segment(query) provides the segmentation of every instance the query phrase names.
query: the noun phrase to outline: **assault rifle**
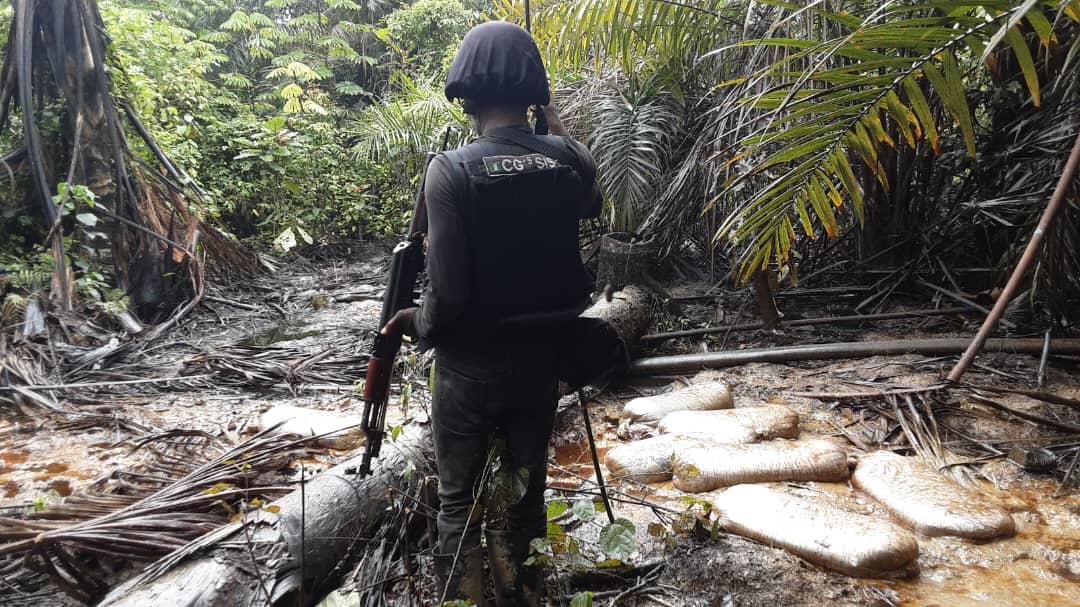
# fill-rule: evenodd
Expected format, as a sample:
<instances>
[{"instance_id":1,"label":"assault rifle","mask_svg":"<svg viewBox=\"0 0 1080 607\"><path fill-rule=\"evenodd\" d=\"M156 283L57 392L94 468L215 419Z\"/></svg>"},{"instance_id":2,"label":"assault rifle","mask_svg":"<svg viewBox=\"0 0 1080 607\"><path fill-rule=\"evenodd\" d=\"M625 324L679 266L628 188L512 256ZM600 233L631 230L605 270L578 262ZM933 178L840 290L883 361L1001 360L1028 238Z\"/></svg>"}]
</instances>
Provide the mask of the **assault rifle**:
<instances>
[{"instance_id":1,"label":"assault rifle","mask_svg":"<svg viewBox=\"0 0 1080 607\"><path fill-rule=\"evenodd\" d=\"M362 428L366 436L366 443L361 465L354 471L362 476L370 475L372 458L378 458L385 431L385 420L394 363L402 343L402 329L399 325L384 335L381 331L398 311L417 305L419 294L416 290L418 276L423 271L425 262L424 241L428 228L428 220L425 193L427 168L437 153L429 152L425 159L418 192L408 234L405 240L396 245L392 254L388 283L385 291L379 326L368 362L363 398L364 404ZM448 128L443 140L442 151L447 148L450 132Z\"/></svg>"}]
</instances>

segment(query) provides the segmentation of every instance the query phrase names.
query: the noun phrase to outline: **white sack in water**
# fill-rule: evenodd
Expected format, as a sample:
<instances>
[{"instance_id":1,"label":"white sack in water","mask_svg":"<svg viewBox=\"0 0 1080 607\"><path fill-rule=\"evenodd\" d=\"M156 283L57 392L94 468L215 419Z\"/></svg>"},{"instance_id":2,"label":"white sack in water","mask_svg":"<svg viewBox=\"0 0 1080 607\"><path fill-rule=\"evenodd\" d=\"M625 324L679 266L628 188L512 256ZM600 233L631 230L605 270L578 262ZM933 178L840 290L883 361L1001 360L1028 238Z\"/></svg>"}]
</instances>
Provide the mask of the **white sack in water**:
<instances>
[{"instance_id":1,"label":"white sack in water","mask_svg":"<svg viewBox=\"0 0 1080 607\"><path fill-rule=\"evenodd\" d=\"M666 434L679 434L689 436L703 436L714 442L739 444L779 438L797 438L799 434L799 417L797 413L782 405L768 405L766 406L710 411L678 411L665 416L660 422L658 427L660 432Z\"/></svg>"},{"instance_id":2,"label":"white sack in water","mask_svg":"<svg viewBox=\"0 0 1080 607\"><path fill-rule=\"evenodd\" d=\"M678 390L653 396L635 398L626 404L623 414L634 422L657 423L668 414L678 411L694 411L724 409L730 409L734 405L729 385L718 382L694 384Z\"/></svg>"},{"instance_id":3,"label":"white sack in water","mask_svg":"<svg viewBox=\"0 0 1080 607\"><path fill-rule=\"evenodd\" d=\"M662 435L618 445L606 453L604 462L609 472L609 478L617 479L621 478L634 480L645 483L657 483L672 479L672 462L677 442L688 440L674 435Z\"/></svg>"},{"instance_id":4,"label":"white sack in water","mask_svg":"<svg viewBox=\"0 0 1080 607\"><path fill-rule=\"evenodd\" d=\"M359 416L352 416L333 412L289 406L276 406L263 414L260 420L261 427L265 429L283 422L273 433L278 435L294 434L304 437L323 435L316 443L322 447L343 450L356 448L364 444L365 436L361 428L362 420Z\"/></svg>"},{"instance_id":5,"label":"white sack in water","mask_svg":"<svg viewBox=\"0 0 1080 607\"><path fill-rule=\"evenodd\" d=\"M888 522L788 494L760 485L738 485L708 497L719 513L720 522L727 530L788 551L812 563L855 577L880 578L898 577L913 574L919 550L917 541L912 534Z\"/></svg>"},{"instance_id":6,"label":"white sack in water","mask_svg":"<svg viewBox=\"0 0 1080 607\"><path fill-rule=\"evenodd\" d=\"M822 440L792 441L778 440L762 443L735 445L690 446L676 448L673 470L675 486L682 491L698 493L743 483L793 481L814 481L837 482L846 480L848 476L847 452L835 443Z\"/></svg>"},{"instance_id":7,"label":"white sack in water","mask_svg":"<svg viewBox=\"0 0 1080 607\"><path fill-rule=\"evenodd\" d=\"M1010 514L974 491L963 486L913 457L905 457L886 451L878 451L860 458L852 479L853 485L880 503L903 523L921 534L929 536L950 536L981 540L1009 536L1015 534L1015 523Z\"/></svg>"}]
</instances>

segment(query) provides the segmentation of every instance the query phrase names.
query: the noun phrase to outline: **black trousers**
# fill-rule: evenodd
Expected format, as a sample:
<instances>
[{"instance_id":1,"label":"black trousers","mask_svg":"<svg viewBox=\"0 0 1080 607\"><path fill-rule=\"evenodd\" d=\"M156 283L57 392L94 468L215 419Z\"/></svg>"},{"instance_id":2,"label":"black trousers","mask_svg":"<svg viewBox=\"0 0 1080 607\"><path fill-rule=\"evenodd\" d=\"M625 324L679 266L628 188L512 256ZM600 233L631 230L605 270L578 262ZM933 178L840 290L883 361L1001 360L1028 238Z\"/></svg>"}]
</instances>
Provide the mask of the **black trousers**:
<instances>
[{"instance_id":1,"label":"black trousers","mask_svg":"<svg viewBox=\"0 0 1080 607\"><path fill-rule=\"evenodd\" d=\"M524 497L505 510L505 520L487 522L528 538L544 537L546 533L546 513L544 502L548 449L558 397L554 347L541 339L522 343L495 343L437 346L432 418L439 481L438 550L443 554L469 551L479 546L484 512L481 481L487 467L494 437L501 437L506 445L501 457L508 459L512 470L524 468L529 472Z\"/></svg>"}]
</instances>

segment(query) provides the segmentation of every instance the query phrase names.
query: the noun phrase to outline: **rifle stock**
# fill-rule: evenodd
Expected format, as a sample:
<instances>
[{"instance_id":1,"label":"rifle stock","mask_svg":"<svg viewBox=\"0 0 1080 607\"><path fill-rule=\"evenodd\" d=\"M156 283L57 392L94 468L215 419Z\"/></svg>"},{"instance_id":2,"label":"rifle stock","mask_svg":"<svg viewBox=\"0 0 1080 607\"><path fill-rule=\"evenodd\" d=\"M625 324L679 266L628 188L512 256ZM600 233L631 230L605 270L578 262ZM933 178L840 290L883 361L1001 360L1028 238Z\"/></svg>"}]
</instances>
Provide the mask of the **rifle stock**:
<instances>
[{"instance_id":1,"label":"rifle stock","mask_svg":"<svg viewBox=\"0 0 1080 607\"><path fill-rule=\"evenodd\" d=\"M417 280L424 267L424 240L427 230L427 211L424 191L428 166L436 154L429 152L425 160L408 237L397 245L392 254L389 277L380 318L380 329L388 324L397 312L403 309L416 306L419 295L416 291ZM394 364L402 343L402 331L400 327L395 327L386 334L380 332L376 335L368 365L363 394L364 408L362 426L366 436L365 449L360 466L356 471L361 477L371 473L371 460L378 457L385 432L385 419ZM446 148L449 132L442 148Z\"/></svg>"}]
</instances>

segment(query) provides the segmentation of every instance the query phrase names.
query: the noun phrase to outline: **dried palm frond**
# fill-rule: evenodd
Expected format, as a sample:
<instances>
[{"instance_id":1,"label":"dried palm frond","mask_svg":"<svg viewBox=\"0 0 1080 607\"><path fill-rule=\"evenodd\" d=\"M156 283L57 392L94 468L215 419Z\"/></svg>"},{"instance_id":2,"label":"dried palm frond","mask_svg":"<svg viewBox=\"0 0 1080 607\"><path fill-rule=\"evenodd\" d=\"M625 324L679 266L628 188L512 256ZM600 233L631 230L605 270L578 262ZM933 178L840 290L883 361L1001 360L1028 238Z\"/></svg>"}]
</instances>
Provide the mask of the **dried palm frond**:
<instances>
[{"instance_id":1,"label":"dried palm frond","mask_svg":"<svg viewBox=\"0 0 1080 607\"><path fill-rule=\"evenodd\" d=\"M137 444L135 450L146 449L153 454L148 464L133 472L118 472L98 482L87 494L68 498L64 503L20 519L0 518L0 572L18 562L33 571L47 573L56 584L78 600L89 601L106 591L111 568L130 560L149 562L224 524L244 509L291 491L291 487L265 483L262 476L283 467L290 460L304 455L311 439L296 440L290 437L270 436L273 427L227 450L216 437L194 431L173 431L150 437Z\"/></svg>"},{"instance_id":2,"label":"dried palm frond","mask_svg":"<svg viewBox=\"0 0 1080 607\"><path fill-rule=\"evenodd\" d=\"M258 346L238 344L195 355L183 362L184 373L190 374L210 372L214 374L216 385L271 387L278 384L323 384L352 385L364 378L369 356L363 352L345 353L340 346L330 346L316 353L308 353L285 346Z\"/></svg>"},{"instance_id":3,"label":"dried palm frond","mask_svg":"<svg viewBox=\"0 0 1080 607\"><path fill-rule=\"evenodd\" d=\"M1022 252L1027 238L1035 227L1061 174L1067 153L1080 130L1080 35L1076 35L1058 70L1058 77L1044 86L1040 106L1025 102L1007 105L1000 103L993 131L997 144L981 163L979 174L980 195L961 206L971 215L970 223L1011 235L1003 240L1012 243L1000 253L999 267L1009 269ZM1067 196L1069 201L1056 217L1046 238L1036 269L1030 279L1031 292L1026 301L1029 315L1039 317L1043 326L1060 326L1063 320L1075 322L1080 301L1080 180L1076 180Z\"/></svg>"},{"instance_id":4,"label":"dried palm frond","mask_svg":"<svg viewBox=\"0 0 1080 607\"><path fill-rule=\"evenodd\" d=\"M975 471L943 444L940 430L930 400L933 396L904 394L900 397L891 394L887 399L908 443L919 457L942 472L963 483L972 484L975 480ZM917 399L920 406L915 405Z\"/></svg>"},{"instance_id":5,"label":"dried palm frond","mask_svg":"<svg viewBox=\"0 0 1080 607\"><path fill-rule=\"evenodd\" d=\"M8 345L6 335L0 334L0 411L4 411L9 416L20 414L27 415L37 411L68 413L70 409L49 394L30 387L45 384L55 377L55 373L48 370L52 367L45 353L35 345L23 342L17 345Z\"/></svg>"}]
</instances>

